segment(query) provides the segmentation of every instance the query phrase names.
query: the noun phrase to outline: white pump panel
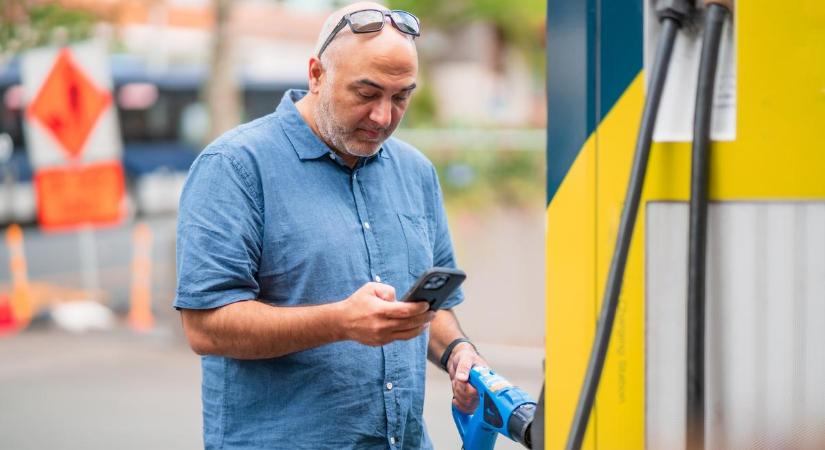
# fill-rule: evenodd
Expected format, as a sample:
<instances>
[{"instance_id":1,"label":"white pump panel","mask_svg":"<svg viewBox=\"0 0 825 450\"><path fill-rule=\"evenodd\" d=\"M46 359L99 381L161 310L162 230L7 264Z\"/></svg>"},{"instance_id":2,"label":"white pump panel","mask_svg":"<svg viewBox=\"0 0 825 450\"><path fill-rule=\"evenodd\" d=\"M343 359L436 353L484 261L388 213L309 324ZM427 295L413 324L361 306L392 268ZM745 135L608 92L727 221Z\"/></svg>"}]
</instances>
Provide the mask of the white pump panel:
<instances>
[{"instance_id":1,"label":"white pump panel","mask_svg":"<svg viewBox=\"0 0 825 450\"><path fill-rule=\"evenodd\" d=\"M694 21L682 28L675 42L671 64L661 102L653 139L657 142L688 142L692 140L692 132L698 71L702 44L703 20L698 16ZM732 25L729 19L723 30L715 88L715 96L713 105L711 138L716 141L734 141L736 137L736 106L737 102L736 89L736 16L734 13ZM644 27L644 62L645 74L649 74L652 66L661 31L661 26L655 14L655 0L645 0ZM701 0L697 0L697 8L700 8ZM699 9L701 15L703 10Z\"/></svg>"},{"instance_id":2,"label":"white pump panel","mask_svg":"<svg viewBox=\"0 0 825 450\"><path fill-rule=\"evenodd\" d=\"M710 204L706 309L706 436L708 449L769 448L824 448L825 429L825 202L723 202ZM656 202L646 205L646 320L646 448L671 450L684 448L686 371L685 355L688 219L688 204L680 202Z\"/></svg>"}]
</instances>

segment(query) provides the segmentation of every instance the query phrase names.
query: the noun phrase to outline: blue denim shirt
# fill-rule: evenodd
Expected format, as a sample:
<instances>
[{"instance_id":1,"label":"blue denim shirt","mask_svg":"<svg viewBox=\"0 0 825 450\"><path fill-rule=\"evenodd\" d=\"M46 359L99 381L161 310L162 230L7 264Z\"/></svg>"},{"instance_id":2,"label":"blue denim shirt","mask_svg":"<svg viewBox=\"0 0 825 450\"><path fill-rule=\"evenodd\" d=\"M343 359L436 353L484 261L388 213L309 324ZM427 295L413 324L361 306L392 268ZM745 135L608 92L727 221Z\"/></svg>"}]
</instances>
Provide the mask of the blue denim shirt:
<instances>
[{"instance_id":1,"label":"blue denim shirt","mask_svg":"<svg viewBox=\"0 0 825 450\"><path fill-rule=\"evenodd\" d=\"M394 286L399 297L431 266L456 267L437 175L431 163L412 146L390 138L375 156L361 159L352 171L311 131L294 105L306 92L287 91L276 112L232 130L208 146L193 163L181 197L177 239L178 282L175 308L208 309L252 298L276 306L311 305L342 301L368 281L379 281ZM242 360L213 356L202 357L202 391L205 447L209 448L302 449L407 449L432 448L422 419L428 334L374 348L352 341L342 341L272 359ZM464 297L457 291L446 305L455 307Z\"/></svg>"}]
</instances>

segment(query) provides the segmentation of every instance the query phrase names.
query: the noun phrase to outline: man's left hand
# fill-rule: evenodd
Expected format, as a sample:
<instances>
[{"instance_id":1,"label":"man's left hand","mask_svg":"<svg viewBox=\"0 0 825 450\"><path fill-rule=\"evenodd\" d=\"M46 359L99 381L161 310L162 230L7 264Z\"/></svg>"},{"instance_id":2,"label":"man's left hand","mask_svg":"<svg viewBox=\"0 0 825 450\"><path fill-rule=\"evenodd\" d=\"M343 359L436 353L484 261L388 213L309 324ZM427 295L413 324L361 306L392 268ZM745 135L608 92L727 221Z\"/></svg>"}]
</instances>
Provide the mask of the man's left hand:
<instances>
[{"instance_id":1,"label":"man's left hand","mask_svg":"<svg viewBox=\"0 0 825 450\"><path fill-rule=\"evenodd\" d=\"M447 364L447 368L452 383L453 397L452 404L466 414L470 414L474 411L478 404L479 399L477 390L469 383L469 374L472 367L477 365L480 366L488 367L487 363L475 350L469 343L461 343L455 347Z\"/></svg>"}]
</instances>

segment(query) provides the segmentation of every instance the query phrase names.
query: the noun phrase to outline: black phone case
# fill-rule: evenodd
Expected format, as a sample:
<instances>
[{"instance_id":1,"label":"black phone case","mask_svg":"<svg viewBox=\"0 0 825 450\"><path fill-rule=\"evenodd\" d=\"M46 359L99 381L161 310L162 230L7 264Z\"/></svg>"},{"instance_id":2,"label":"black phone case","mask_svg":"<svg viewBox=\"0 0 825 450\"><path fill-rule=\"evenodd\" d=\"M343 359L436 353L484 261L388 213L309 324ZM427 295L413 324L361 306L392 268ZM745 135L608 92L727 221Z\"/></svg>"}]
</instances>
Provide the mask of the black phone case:
<instances>
[{"instance_id":1,"label":"black phone case","mask_svg":"<svg viewBox=\"0 0 825 450\"><path fill-rule=\"evenodd\" d=\"M462 283L466 279L466 275L462 270L442 267L433 267L422 274L410 290L403 296L402 301L427 301L430 305L430 310L437 310Z\"/></svg>"}]
</instances>

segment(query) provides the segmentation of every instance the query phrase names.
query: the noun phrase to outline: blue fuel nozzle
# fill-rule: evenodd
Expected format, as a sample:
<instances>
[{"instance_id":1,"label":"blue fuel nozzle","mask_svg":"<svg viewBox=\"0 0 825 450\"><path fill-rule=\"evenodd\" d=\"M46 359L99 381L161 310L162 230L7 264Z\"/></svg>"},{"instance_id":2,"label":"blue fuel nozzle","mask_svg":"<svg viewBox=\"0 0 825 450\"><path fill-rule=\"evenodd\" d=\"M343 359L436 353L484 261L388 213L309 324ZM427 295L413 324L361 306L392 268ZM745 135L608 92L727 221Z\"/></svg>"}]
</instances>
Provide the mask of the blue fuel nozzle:
<instances>
[{"instance_id":1,"label":"blue fuel nozzle","mask_svg":"<svg viewBox=\"0 0 825 450\"><path fill-rule=\"evenodd\" d=\"M465 414L454 406L451 411L463 443L464 450L493 450L498 433L531 449L530 429L535 412L536 402L524 391L513 385L490 369L485 367L474 366L469 375L469 382L479 392L479 403L473 414Z\"/></svg>"}]
</instances>

